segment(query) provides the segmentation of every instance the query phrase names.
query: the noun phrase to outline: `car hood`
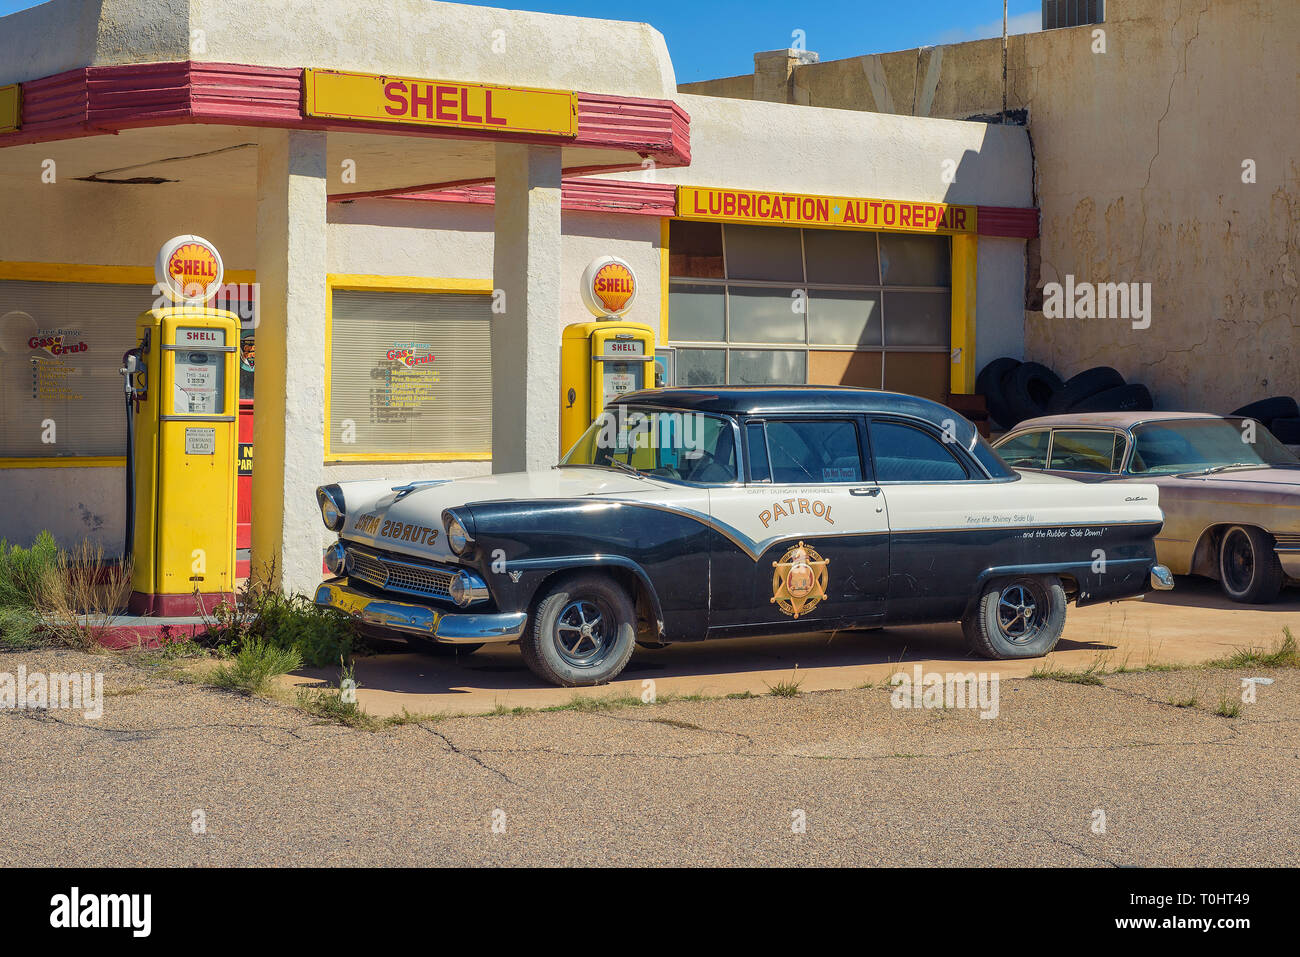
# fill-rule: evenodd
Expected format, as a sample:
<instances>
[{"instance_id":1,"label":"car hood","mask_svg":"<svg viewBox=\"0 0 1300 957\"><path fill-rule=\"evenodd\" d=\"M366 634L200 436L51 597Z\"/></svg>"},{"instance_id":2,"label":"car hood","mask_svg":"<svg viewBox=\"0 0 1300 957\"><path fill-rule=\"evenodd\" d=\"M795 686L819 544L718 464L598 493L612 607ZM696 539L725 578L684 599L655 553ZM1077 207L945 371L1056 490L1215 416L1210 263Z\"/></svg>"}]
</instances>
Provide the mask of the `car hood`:
<instances>
[{"instance_id":1,"label":"car hood","mask_svg":"<svg viewBox=\"0 0 1300 957\"><path fill-rule=\"evenodd\" d=\"M389 481L340 482L346 515L341 537L387 550L438 560L455 561L455 556L448 547L441 517L443 509L486 501L560 499L596 496L644 495L665 488L664 483L601 467L566 467L546 470L400 484Z\"/></svg>"}]
</instances>

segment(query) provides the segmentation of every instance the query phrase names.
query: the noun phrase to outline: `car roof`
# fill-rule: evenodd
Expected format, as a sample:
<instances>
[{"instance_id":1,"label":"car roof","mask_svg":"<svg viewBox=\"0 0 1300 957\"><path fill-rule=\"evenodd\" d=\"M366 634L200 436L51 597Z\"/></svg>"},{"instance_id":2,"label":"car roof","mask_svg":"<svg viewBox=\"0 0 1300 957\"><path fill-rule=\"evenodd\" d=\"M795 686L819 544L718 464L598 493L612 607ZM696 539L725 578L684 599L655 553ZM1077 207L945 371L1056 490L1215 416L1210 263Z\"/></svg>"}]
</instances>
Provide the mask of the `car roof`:
<instances>
[{"instance_id":1,"label":"car roof","mask_svg":"<svg viewBox=\"0 0 1300 957\"><path fill-rule=\"evenodd\" d=\"M953 411L936 402L915 396L880 390L830 386L763 386L679 387L645 390L620 396L615 403L643 407L739 415L757 415L791 413L889 413L917 417L941 426L944 420L953 418Z\"/></svg>"},{"instance_id":2,"label":"car roof","mask_svg":"<svg viewBox=\"0 0 1300 957\"><path fill-rule=\"evenodd\" d=\"M1208 413L1139 411L1129 412L1109 412L1062 414L1039 417L1022 421L1007 432L1019 432L1034 428L1089 427L1128 429L1140 424L1153 422L1202 419L1227 419L1232 418Z\"/></svg>"}]
</instances>

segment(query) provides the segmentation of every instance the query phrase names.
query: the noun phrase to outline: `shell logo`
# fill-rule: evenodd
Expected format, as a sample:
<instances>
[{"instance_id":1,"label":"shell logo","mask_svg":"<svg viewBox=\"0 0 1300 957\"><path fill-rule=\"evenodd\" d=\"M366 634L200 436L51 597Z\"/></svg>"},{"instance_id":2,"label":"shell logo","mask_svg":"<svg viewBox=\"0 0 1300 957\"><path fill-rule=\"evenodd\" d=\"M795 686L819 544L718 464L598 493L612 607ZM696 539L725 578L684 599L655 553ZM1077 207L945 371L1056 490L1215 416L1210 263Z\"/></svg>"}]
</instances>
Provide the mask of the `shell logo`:
<instances>
[{"instance_id":1,"label":"shell logo","mask_svg":"<svg viewBox=\"0 0 1300 957\"><path fill-rule=\"evenodd\" d=\"M214 245L197 235L177 236L163 245L155 265L155 276L163 292L174 301L193 303L207 302L221 287L224 271L221 256Z\"/></svg>"},{"instance_id":2,"label":"shell logo","mask_svg":"<svg viewBox=\"0 0 1300 957\"><path fill-rule=\"evenodd\" d=\"M606 256L593 261L584 271L581 291L584 302L593 314L602 318L622 315L629 310L636 296L637 286L635 274L627 262L616 257Z\"/></svg>"}]
</instances>

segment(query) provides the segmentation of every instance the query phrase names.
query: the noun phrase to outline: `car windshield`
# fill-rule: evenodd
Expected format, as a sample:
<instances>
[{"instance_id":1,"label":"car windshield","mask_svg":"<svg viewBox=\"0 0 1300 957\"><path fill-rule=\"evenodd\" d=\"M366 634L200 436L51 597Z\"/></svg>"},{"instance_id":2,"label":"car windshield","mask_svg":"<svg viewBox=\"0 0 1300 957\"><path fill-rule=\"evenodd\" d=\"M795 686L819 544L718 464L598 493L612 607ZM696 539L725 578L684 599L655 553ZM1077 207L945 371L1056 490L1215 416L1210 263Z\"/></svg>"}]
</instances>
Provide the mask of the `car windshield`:
<instances>
[{"instance_id":1,"label":"car windshield","mask_svg":"<svg viewBox=\"0 0 1300 957\"><path fill-rule=\"evenodd\" d=\"M1134 429L1135 442L1130 471L1134 474L1151 475L1206 471L1214 469L1280 467L1300 468L1300 461L1262 425L1251 420L1207 419L1187 419L1144 424Z\"/></svg>"},{"instance_id":2,"label":"car windshield","mask_svg":"<svg viewBox=\"0 0 1300 957\"><path fill-rule=\"evenodd\" d=\"M737 481L735 440L731 420L701 413L640 409L618 404L600 415L561 461L561 466L601 466L698 484L721 484Z\"/></svg>"}]
</instances>

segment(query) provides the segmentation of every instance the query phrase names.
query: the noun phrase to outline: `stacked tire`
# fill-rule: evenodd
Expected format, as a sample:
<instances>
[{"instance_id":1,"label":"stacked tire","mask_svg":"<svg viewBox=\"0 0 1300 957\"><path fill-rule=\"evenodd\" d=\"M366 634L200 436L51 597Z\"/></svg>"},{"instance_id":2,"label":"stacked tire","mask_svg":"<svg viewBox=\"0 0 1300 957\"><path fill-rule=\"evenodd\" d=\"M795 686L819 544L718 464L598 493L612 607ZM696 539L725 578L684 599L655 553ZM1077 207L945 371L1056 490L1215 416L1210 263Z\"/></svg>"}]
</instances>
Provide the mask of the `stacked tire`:
<instances>
[{"instance_id":1,"label":"stacked tire","mask_svg":"<svg viewBox=\"0 0 1300 957\"><path fill-rule=\"evenodd\" d=\"M1279 396L1259 400L1234 411L1232 415L1256 420L1262 424L1282 443L1288 445L1300 445L1300 407L1293 396Z\"/></svg>"},{"instance_id":2,"label":"stacked tire","mask_svg":"<svg viewBox=\"0 0 1300 957\"><path fill-rule=\"evenodd\" d=\"M985 396L991 418L1006 430L1025 420L1042 416L1072 412L1147 411L1153 409L1153 398L1145 385L1127 383L1119 372L1108 366L1090 368L1064 381L1051 369L1041 364L1004 357L989 362L977 376L976 391Z\"/></svg>"}]
</instances>

